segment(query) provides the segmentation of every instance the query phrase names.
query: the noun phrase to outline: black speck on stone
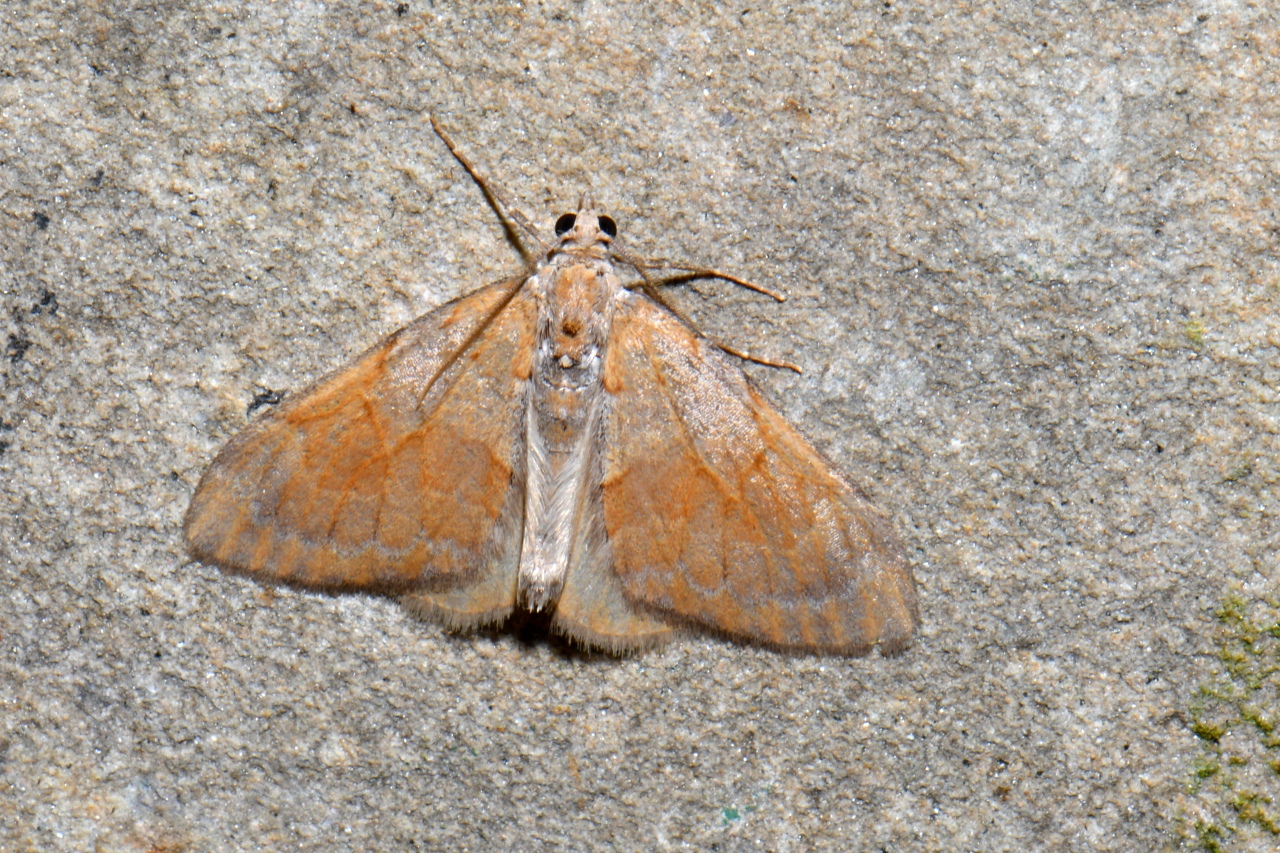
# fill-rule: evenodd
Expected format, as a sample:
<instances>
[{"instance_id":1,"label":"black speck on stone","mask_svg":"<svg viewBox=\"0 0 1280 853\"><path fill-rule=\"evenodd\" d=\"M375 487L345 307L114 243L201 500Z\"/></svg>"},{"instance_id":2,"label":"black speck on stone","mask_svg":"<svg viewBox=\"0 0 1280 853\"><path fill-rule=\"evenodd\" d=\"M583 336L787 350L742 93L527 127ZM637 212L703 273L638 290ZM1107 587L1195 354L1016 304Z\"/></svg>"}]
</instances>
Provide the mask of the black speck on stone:
<instances>
[{"instance_id":1,"label":"black speck on stone","mask_svg":"<svg viewBox=\"0 0 1280 853\"><path fill-rule=\"evenodd\" d=\"M46 230L51 220L45 213L38 211L33 214L33 220L38 230L42 231Z\"/></svg>"},{"instance_id":2,"label":"black speck on stone","mask_svg":"<svg viewBox=\"0 0 1280 853\"><path fill-rule=\"evenodd\" d=\"M277 405L284 400L285 393L269 389L266 389L256 394L246 410L246 416L250 416L258 409L265 406L270 406Z\"/></svg>"},{"instance_id":3,"label":"black speck on stone","mask_svg":"<svg viewBox=\"0 0 1280 853\"><path fill-rule=\"evenodd\" d=\"M5 356L14 364L22 360L26 353L30 348L32 344L30 340L15 334L10 334L5 351Z\"/></svg>"},{"instance_id":4,"label":"black speck on stone","mask_svg":"<svg viewBox=\"0 0 1280 853\"><path fill-rule=\"evenodd\" d=\"M55 293L48 289L42 289L39 300L32 308L30 312L34 315L38 315L44 313L55 314L59 306L59 303Z\"/></svg>"}]
</instances>

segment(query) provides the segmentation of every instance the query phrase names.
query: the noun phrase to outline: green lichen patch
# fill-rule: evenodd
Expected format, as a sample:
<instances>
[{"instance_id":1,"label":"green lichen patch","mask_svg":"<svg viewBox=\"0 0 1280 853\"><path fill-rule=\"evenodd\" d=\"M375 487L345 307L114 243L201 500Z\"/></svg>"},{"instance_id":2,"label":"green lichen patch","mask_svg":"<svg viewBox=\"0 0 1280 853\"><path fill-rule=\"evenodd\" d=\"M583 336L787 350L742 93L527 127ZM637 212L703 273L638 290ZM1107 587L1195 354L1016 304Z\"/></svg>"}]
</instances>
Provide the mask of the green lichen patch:
<instances>
[{"instance_id":1,"label":"green lichen patch","mask_svg":"<svg viewBox=\"0 0 1280 853\"><path fill-rule=\"evenodd\" d=\"M1184 335L1193 348L1199 349L1204 346L1206 329L1205 325L1201 322L1197 320L1190 320L1184 326Z\"/></svg>"},{"instance_id":2,"label":"green lichen patch","mask_svg":"<svg viewBox=\"0 0 1280 853\"><path fill-rule=\"evenodd\" d=\"M1235 590L1228 595L1217 612L1222 634L1218 670L1214 679L1198 686L1190 705L1190 727L1200 741L1200 750L1192 766L1178 821L1182 849L1230 852L1280 849L1280 597L1251 597Z\"/></svg>"}]
</instances>

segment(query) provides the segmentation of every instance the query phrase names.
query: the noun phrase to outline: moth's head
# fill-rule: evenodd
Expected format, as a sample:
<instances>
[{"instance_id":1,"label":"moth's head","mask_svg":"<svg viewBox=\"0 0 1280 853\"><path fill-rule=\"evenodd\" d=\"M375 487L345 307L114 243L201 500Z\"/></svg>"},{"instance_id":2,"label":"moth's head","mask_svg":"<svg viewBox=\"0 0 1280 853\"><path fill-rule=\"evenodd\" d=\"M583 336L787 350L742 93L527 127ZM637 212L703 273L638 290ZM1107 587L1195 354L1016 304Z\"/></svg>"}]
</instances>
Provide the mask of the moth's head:
<instances>
[{"instance_id":1,"label":"moth's head","mask_svg":"<svg viewBox=\"0 0 1280 853\"><path fill-rule=\"evenodd\" d=\"M556 249L560 251L585 251L602 256L617 234L617 226L613 219L597 210L591 197L582 197L577 213L566 213L560 216L555 223Z\"/></svg>"}]
</instances>

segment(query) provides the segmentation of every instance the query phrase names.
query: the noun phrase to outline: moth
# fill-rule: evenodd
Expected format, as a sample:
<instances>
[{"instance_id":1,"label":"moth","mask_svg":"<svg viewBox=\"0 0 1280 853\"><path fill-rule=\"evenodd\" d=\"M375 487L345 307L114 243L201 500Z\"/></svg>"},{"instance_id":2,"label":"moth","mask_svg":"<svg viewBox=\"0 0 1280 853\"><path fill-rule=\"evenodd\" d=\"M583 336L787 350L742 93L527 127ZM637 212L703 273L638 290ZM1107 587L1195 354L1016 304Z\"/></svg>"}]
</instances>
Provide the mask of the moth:
<instances>
[{"instance_id":1,"label":"moth","mask_svg":"<svg viewBox=\"0 0 1280 853\"><path fill-rule=\"evenodd\" d=\"M751 284L714 270L638 260L617 246L617 225L588 199L556 222L554 240L547 241L485 180L432 118L434 129L483 190L539 243L529 269L436 308L247 426L221 451L198 484L183 524L189 551L199 560L265 581L331 591L365 591L396 596L414 612L458 631L502 622L518 609L548 614L550 629L585 646L620 655L656 645L681 630L695 630L783 650L850 655L903 649L920 621L913 576L887 516L819 454L751 385L732 352L705 338L659 299L646 272L659 266ZM625 265L641 273L643 284L626 286L617 273Z\"/></svg>"}]
</instances>

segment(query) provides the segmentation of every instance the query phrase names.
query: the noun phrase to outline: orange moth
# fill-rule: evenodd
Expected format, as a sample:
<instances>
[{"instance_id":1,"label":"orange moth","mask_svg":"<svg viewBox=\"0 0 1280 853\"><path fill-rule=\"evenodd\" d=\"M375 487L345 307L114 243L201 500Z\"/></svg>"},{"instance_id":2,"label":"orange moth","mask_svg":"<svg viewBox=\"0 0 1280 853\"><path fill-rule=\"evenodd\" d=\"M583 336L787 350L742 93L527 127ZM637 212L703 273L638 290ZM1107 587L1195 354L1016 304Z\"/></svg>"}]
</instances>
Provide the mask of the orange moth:
<instances>
[{"instance_id":1,"label":"orange moth","mask_svg":"<svg viewBox=\"0 0 1280 853\"><path fill-rule=\"evenodd\" d=\"M546 612L552 629L586 646L620 654L652 646L683 628L787 650L842 654L903 649L920 621L912 574L888 518L854 485L832 468L747 380L731 352L704 337L658 299L645 271L665 267L747 283L716 271L638 260L617 247L617 225L587 200L557 221L554 240L546 241L482 178L432 119L437 131L466 168L540 244L529 270L438 307L249 425L218 455L200 482L184 520L187 544L197 559L264 580L327 590L364 590L398 596L411 610L459 630L501 622L518 609ZM617 276L621 265L638 270L645 283L627 287Z\"/></svg>"}]
</instances>

